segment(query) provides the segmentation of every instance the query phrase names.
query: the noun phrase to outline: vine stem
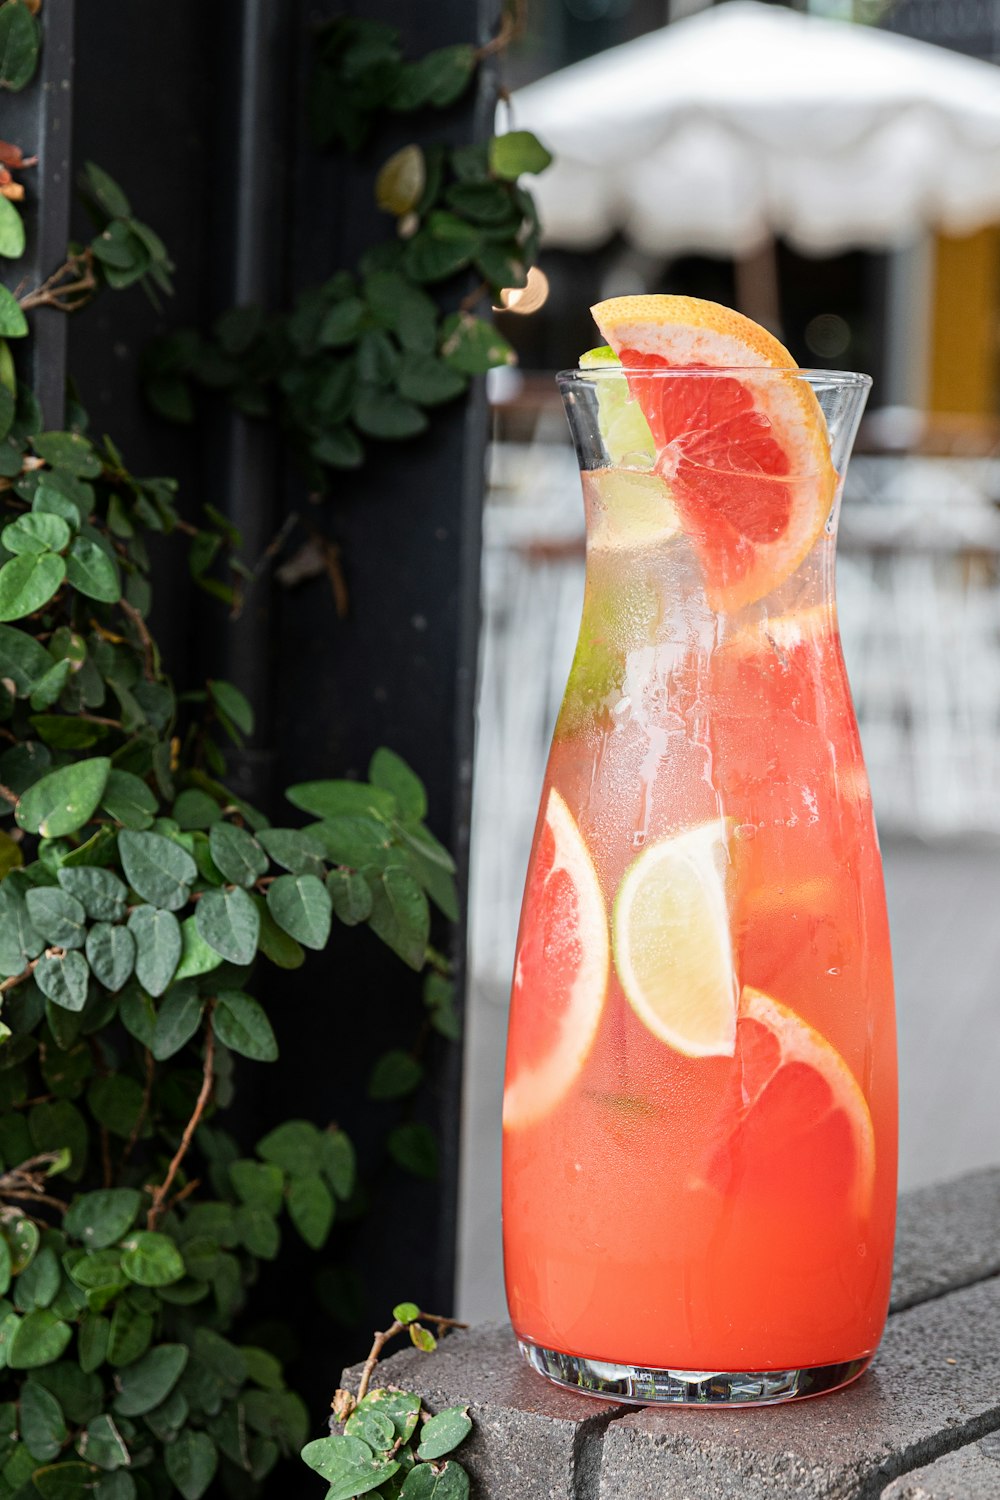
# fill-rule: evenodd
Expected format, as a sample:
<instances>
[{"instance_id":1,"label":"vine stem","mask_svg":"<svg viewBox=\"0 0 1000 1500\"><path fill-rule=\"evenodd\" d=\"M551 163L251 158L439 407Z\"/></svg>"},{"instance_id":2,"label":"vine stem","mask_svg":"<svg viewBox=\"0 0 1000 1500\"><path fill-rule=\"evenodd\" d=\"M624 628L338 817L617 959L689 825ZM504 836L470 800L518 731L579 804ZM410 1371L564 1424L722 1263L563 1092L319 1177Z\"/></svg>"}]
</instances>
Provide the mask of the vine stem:
<instances>
[{"instance_id":1,"label":"vine stem","mask_svg":"<svg viewBox=\"0 0 1000 1500\"><path fill-rule=\"evenodd\" d=\"M153 1190L152 1202L147 1214L147 1229L154 1230L164 1210L170 1188L191 1145L194 1134L202 1118L212 1093L215 1038L212 1023L212 1012L215 1002L210 1000L206 1010L205 1049L201 1087L192 1114L185 1127L178 1149L170 1163L164 1181Z\"/></svg>"},{"instance_id":2,"label":"vine stem","mask_svg":"<svg viewBox=\"0 0 1000 1500\"><path fill-rule=\"evenodd\" d=\"M64 312L74 311L96 291L98 283L93 268L93 253L88 249L77 255L70 255L62 265L39 286L32 291L19 296L18 301L23 312L42 306L50 306Z\"/></svg>"},{"instance_id":3,"label":"vine stem","mask_svg":"<svg viewBox=\"0 0 1000 1500\"><path fill-rule=\"evenodd\" d=\"M385 1345L411 1325L395 1319L389 1329L374 1332L372 1346L363 1368L357 1391L356 1404L360 1402L367 1393L371 1379ZM466 1323L446 1317L421 1312L418 1319L411 1320L430 1323L436 1326L439 1332L449 1329L463 1329L469 1327Z\"/></svg>"},{"instance_id":4,"label":"vine stem","mask_svg":"<svg viewBox=\"0 0 1000 1500\"><path fill-rule=\"evenodd\" d=\"M30 977L34 971L39 960L36 958L28 963L26 967L20 974L6 978L0 984L0 994L4 993L20 984Z\"/></svg>"},{"instance_id":5,"label":"vine stem","mask_svg":"<svg viewBox=\"0 0 1000 1500\"><path fill-rule=\"evenodd\" d=\"M64 1201L43 1191L40 1179L41 1170L58 1160L59 1152L46 1152L31 1158L0 1175L0 1201L9 1199L47 1205L65 1214L67 1205Z\"/></svg>"},{"instance_id":6,"label":"vine stem","mask_svg":"<svg viewBox=\"0 0 1000 1500\"><path fill-rule=\"evenodd\" d=\"M136 630L142 643L144 659L144 670L147 680L151 682L156 681L156 647L143 616L129 601L123 597L118 601L119 607Z\"/></svg>"},{"instance_id":7,"label":"vine stem","mask_svg":"<svg viewBox=\"0 0 1000 1500\"><path fill-rule=\"evenodd\" d=\"M119 1172L126 1165L136 1144L149 1112L155 1075L155 1065L152 1053L148 1047L144 1049L145 1075L142 1103L131 1132L124 1148L119 1166Z\"/></svg>"}]
</instances>

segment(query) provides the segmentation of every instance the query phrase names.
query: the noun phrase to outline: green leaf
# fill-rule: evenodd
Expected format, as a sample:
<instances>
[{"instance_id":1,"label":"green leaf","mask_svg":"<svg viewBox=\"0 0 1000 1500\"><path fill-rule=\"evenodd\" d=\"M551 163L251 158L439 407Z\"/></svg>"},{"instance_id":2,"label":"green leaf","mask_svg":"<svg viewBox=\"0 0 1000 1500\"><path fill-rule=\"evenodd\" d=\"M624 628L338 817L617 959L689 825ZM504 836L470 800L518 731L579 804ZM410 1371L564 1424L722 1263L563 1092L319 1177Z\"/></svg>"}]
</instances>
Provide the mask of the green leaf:
<instances>
[{"instance_id":1,"label":"green leaf","mask_svg":"<svg viewBox=\"0 0 1000 1500\"><path fill-rule=\"evenodd\" d=\"M418 970L423 966L429 933L430 915L426 896L412 874L401 865L390 865L378 875L371 877L372 911L369 921L370 928L411 967Z\"/></svg>"},{"instance_id":2,"label":"green leaf","mask_svg":"<svg viewBox=\"0 0 1000 1500\"><path fill-rule=\"evenodd\" d=\"M396 380L397 389L400 395L422 406L432 406L449 402L467 390L468 381L466 376L453 369L429 353L408 355L401 361Z\"/></svg>"},{"instance_id":3,"label":"green leaf","mask_svg":"<svg viewBox=\"0 0 1000 1500\"><path fill-rule=\"evenodd\" d=\"M75 476L85 478L96 478L102 473L102 465L89 440L76 432L50 431L32 437L32 444L37 454L55 469L63 469Z\"/></svg>"},{"instance_id":4,"label":"green leaf","mask_svg":"<svg viewBox=\"0 0 1000 1500\"><path fill-rule=\"evenodd\" d=\"M351 816L339 816L325 819L312 827L311 832L323 842L328 857L336 863L357 870L371 865L381 869L387 864L392 853L392 834L384 823L371 817Z\"/></svg>"},{"instance_id":5,"label":"green leaf","mask_svg":"<svg viewBox=\"0 0 1000 1500\"><path fill-rule=\"evenodd\" d=\"M25 630L0 624L0 677L12 680L19 695L27 695L35 684L52 666L51 658L41 643Z\"/></svg>"},{"instance_id":6,"label":"green leaf","mask_svg":"<svg viewBox=\"0 0 1000 1500\"><path fill-rule=\"evenodd\" d=\"M30 512L20 516L13 522L4 527L0 535L0 543L11 553L21 555L41 554L50 551L57 552L68 546L70 539L70 529L66 521L52 514Z\"/></svg>"},{"instance_id":7,"label":"green leaf","mask_svg":"<svg viewBox=\"0 0 1000 1500\"><path fill-rule=\"evenodd\" d=\"M57 702L70 676L72 663L65 659L54 664L44 676L37 682L30 696L31 707L40 712L50 707Z\"/></svg>"},{"instance_id":8,"label":"green leaf","mask_svg":"<svg viewBox=\"0 0 1000 1500\"><path fill-rule=\"evenodd\" d=\"M76 832L90 819L101 800L110 770L110 760L102 756L82 760L47 774L31 785L21 796L15 810L16 822L26 831L53 838Z\"/></svg>"},{"instance_id":9,"label":"green leaf","mask_svg":"<svg viewBox=\"0 0 1000 1500\"><path fill-rule=\"evenodd\" d=\"M69 1437L63 1412L56 1398L36 1382L28 1381L21 1386L19 1405L19 1435L32 1457L40 1463L47 1463L57 1457Z\"/></svg>"},{"instance_id":10,"label":"green leaf","mask_svg":"<svg viewBox=\"0 0 1000 1500\"><path fill-rule=\"evenodd\" d=\"M428 1180L436 1179L439 1170L437 1141L429 1127L421 1123L408 1123L395 1127L389 1134L387 1144L390 1155L397 1164L415 1176Z\"/></svg>"},{"instance_id":11,"label":"green leaf","mask_svg":"<svg viewBox=\"0 0 1000 1500\"><path fill-rule=\"evenodd\" d=\"M398 1471L399 1461L376 1458L368 1444L358 1439L344 1435L336 1435L311 1442L303 1448L301 1456L304 1462L319 1473L330 1486L325 1500L351 1500L374 1489Z\"/></svg>"},{"instance_id":12,"label":"green leaf","mask_svg":"<svg viewBox=\"0 0 1000 1500\"><path fill-rule=\"evenodd\" d=\"M393 1422L375 1408L367 1408L362 1411L356 1411L348 1420L345 1426L345 1434L365 1442L376 1452L387 1452L395 1443L395 1428Z\"/></svg>"},{"instance_id":13,"label":"green leaf","mask_svg":"<svg viewBox=\"0 0 1000 1500\"><path fill-rule=\"evenodd\" d=\"M19 260L24 253L24 220L8 198L0 198L0 254L12 261Z\"/></svg>"},{"instance_id":14,"label":"green leaf","mask_svg":"<svg viewBox=\"0 0 1000 1500\"><path fill-rule=\"evenodd\" d=\"M72 544L66 558L66 581L79 592L90 598L103 602L114 603L121 597L121 582L117 567L100 546L86 537L77 537Z\"/></svg>"},{"instance_id":15,"label":"green leaf","mask_svg":"<svg viewBox=\"0 0 1000 1500\"><path fill-rule=\"evenodd\" d=\"M322 881L314 875L297 875L287 874L276 878L267 889L267 904L274 921L291 936L308 948L319 950L326 946L330 933L332 904L330 895Z\"/></svg>"},{"instance_id":16,"label":"green leaf","mask_svg":"<svg viewBox=\"0 0 1000 1500\"><path fill-rule=\"evenodd\" d=\"M469 1500L469 1481L466 1473L455 1461L448 1461L440 1470L429 1464L418 1463L408 1473L399 1494L399 1500Z\"/></svg>"},{"instance_id":17,"label":"green leaf","mask_svg":"<svg viewBox=\"0 0 1000 1500\"><path fill-rule=\"evenodd\" d=\"M57 1099L38 1104L29 1112L28 1125L33 1147L39 1152L70 1150L74 1161L66 1176L74 1182L81 1176L86 1161L88 1137L87 1124L81 1112L69 1100Z\"/></svg>"},{"instance_id":18,"label":"green leaf","mask_svg":"<svg viewBox=\"0 0 1000 1500\"><path fill-rule=\"evenodd\" d=\"M30 82L35 72L40 42L39 26L25 4L6 3L0 9L0 87L17 93Z\"/></svg>"},{"instance_id":19,"label":"green leaf","mask_svg":"<svg viewBox=\"0 0 1000 1500\"><path fill-rule=\"evenodd\" d=\"M126 195L116 182L102 169L92 162L86 162L80 180L82 189L94 202L98 208L112 220L131 217L131 205Z\"/></svg>"},{"instance_id":20,"label":"green leaf","mask_svg":"<svg viewBox=\"0 0 1000 1500\"><path fill-rule=\"evenodd\" d=\"M87 1374L95 1371L107 1360L110 1326L108 1319L92 1313L87 1315L79 1325L78 1338L78 1352L81 1369Z\"/></svg>"},{"instance_id":21,"label":"green leaf","mask_svg":"<svg viewBox=\"0 0 1000 1500\"><path fill-rule=\"evenodd\" d=\"M370 917L372 907L372 897L367 881L360 872L341 869L330 871L326 882L335 914L344 925L354 926Z\"/></svg>"},{"instance_id":22,"label":"green leaf","mask_svg":"<svg viewBox=\"0 0 1000 1500\"><path fill-rule=\"evenodd\" d=\"M66 1232L79 1240L88 1250L103 1249L115 1243L130 1229L142 1206L142 1194L136 1190L123 1188L94 1191L76 1198L64 1217L63 1226Z\"/></svg>"},{"instance_id":23,"label":"green leaf","mask_svg":"<svg viewBox=\"0 0 1000 1500\"><path fill-rule=\"evenodd\" d=\"M34 1487L43 1500L87 1500L92 1490L94 1472L90 1465L81 1462L69 1461L38 1469L32 1476Z\"/></svg>"},{"instance_id":24,"label":"green leaf","mask_svg":"<svg viewBox=\"0 0 1000 1500\"><path fill-rule=\"evenodd\" d=\"M553 156L530 131L516 130L492 138L489 144L489 166L497 177L507 180L514 180L523 173L537 174L549 167Z\"/></svg>"},{"instance_id":25,"label":"green leaf","mask_svg":"<svg viewBox=\"0 0 1000 1500\"><path fill-rule=\"evenodd\" d=\"M31 615L49 601L58 590L66 575L66 564L62 557L50 552L36 554L26 554L13 557L0 568L0 620L4 621L22 618Z\"/></svg>"},{"instance_id":26,"label":"green leaf","mask_svg":"<svg viewBox=\"0 0 1000 1500\"><path fill-rule=\"evenodd\" d=\"M364 304L359 298L351 297L338 302L325 315L319 329L319 341L322 346L329 348L343 347L354 342L362 328L365 310Z\"/></svg>"},{"instance_id":27,"label":"green leaf","mask_svg":"<svg viewBox=\"0 0 1000 1500\"><path fill-rule=\"evenodd\" d=\"M472 1429L467 1406L452 1406L431 1417L421 1429L421 1438L417 1451L420 1460L436 1460L450 1452L462 1442Z\"/></svg>"},{"instance_id":28,"label":"green leaf","mask_svg":"<svg viewBox=\"0 0 1000 1500\"><path fill-rule=\"evenodd\" d=\"M241 1202L261 1207L267 1213L275 1215L280 1211L284 1196L284 1175L280 1168L272 1164L259 1162L248 1159L242 1159L232 1163L229 1168L230 1181Z\"/></svg>"},{"instance_id":29,"label":"green leaf","mask_svg":"<svg viewBox=\"0 0 1000 1500\"><path fill-rule=\"evenodd\" d=\"M286 798L296 807L322 819L330 819L345 815L355 815L391 818L399 811L395 798L389 790L362 782L346 780L324 780L297 784L287 789ZM310 835L296 831L294 837L309 839ZM274 854L279 863L285 863L279 856ZM316 839L311 839L311 845L316 846Z\"/></svg>"},{"instance_id":30,"label":"green leaf","mask_svg":"<svg viewBox=\"0 0 1000 1500\"><path fill-rule=\"evenodd\" d=\"M423 1077L423 1067L410 1053L394 1049L383 1054L375 1063L369 1079L368 1090L369 1097L378 1100L388 1100L401 1098L411 1093L417 1088Z\"/></svg>"},{"instance_id":31,"label":"green leaf","mask_svg":"<svg viewBox=\"0 0 1000 1500\"><path fill-rule=\"evenodd\" d=\"M229 962L241 966L251 963L257 951L260 927L260 917L254 902L244 889L235 888L222 891L208 891L200 898L196 911L196 923L198 932L204 942Z\"/></svg>"},{"instance_id":32,"label":"green leaf","mask_svg":"<svg viewBox=\"0 0 1000 1500\"><path fill-rule=\"evenodd\" d=\"M30 1220L21 1218L7 1224L5 1232L11 1256L12 1271L15 1276L22 1274L37 1253L40 1245L40 1232L36 1224Z\"/></svg>"},{"instance_id":33,"label":"green leaf","mask_svg":"<svg viewBox=\"0 0 1000 1500\"><path fill-rule=\"evenodd\" d=\"M130 830L144 830L150 827L158 808L157 798L146 783L137 775L114 768L110 771L101 801L102 808L114 819Z\"/></svg>"},{"instance_id":34,"label":"green leaf","mask_svg":"<svg viewBox=\"0 0 1000 1500\"><path fill-rule=\"evenodd\" d=\"M356 434L345 425L330 428L321 434L310 446L310 453L320 463L337 469L351 469L359 467L364 459L364 448Z\"/></svg>"},{"instance_id":35,"label":"green leaf","mask_svg":"<svg viewBox=\"0 0 1000 1500\"><path fill-rule=\"evenodd\" d=\"M331 1127L322 1133L320 1140L320 1164L322 1172L336 1195L343 1200L349 1199L354 1190L356 1174L356 1164L354 1148L348 1136L341 1130Z\"/></svg>"},{"instance_id":36,"label":"green leaf","mask_svg":"<svg viewBox=\"0 0 1000 1500\"><path fill-rule=\"evenodd\" d=\"M122 1269L129 1280L141 1286L162 1287L180 1279L186 1273L181 1255L173 1241L168 1235L153 1231L139 1231L125 1241L121 1262Z\"/></svg>"},{"instance_id":37,"label":"green leaf","mask_svg":"<svg viewBox=\"0 0 1000 1500\"><path fill-rule=\"evenodd\" d=\"M209 830L209 846L212 858L218 869L227 880L245 888L251 887L257 878L265 874L268 868L268 859L257 840L243 829L225 822L215 822Z\"/></svg>"},{"instance_id":38,"label":"green leaf","mask_svg":"<svg viewBox=\"0 0 1000 1500\"><path fill-rule=\"evenodd\" d=\"M259 939L260 951L276 966L289 970L301 967L305 960L305 953L299 943L278 927L271 915L263 897L255 895L254 900L260 916L260 930Z\"/></svg>"},{"instance_id":39,"label":"green leaf","mask_svg":"<svg viewBox=\"0 0 1000 1500\"><path fill-rule=\"evenodd\" d=\"M181 924L182 946L181 957L174 975L175 982L180 980L199 976L215 969L224 961L222 956L204 942L197 930L196 917L193 915L184 919Z\"/></svg>"},{"instance_id":40,"label":"green leaf","mask_svg":"<svg viewBox=\"0 0 1000 1500\"><path fill-rule=\"evenodd\" d=\"M26 1314L17 1326L7 1350L7 1364L10 1369L19 1370L33 1369L53 1363L60 1358L72 1336L72 1330L69 1324L61 1320L49 1309L36 1309Z\"/></svg>"},{"instance_id":41,"label":"green leaf","mask_svg":"<svg viewBox=\"0 0 1000 1500\"><path fill-rule=\"evenodd\" d=\"M109 1363L118 1367L130 1366L145 1353L151 1344L155 1326L153 1315L136 1306L129 1295L117 1299L111 1321L107 1345L107 1358Z\"/></svg>"},{"instance_id":42,"label":"green leaf","mask_svg":"<svg viewBox=\"0 0 1000 1500\"><path fill-rule=\"evenodd\" d=\"M408 1324L418 1320L420 1316L420 1310L418 1305L412 1302L403 1302L393 1307L393 1318L401 1323Z\"/></svg>"},{"instance_id":43,"label":"green leaf","mask_svg":"<svg viewBox=\"0 0 1000 1500\"><path fill-rule=\"evenodd\" d=\"M514 363L514 353L509 344L491 324L466 312L458 312L447 316L442 325L443 339L440 350L441 356L450 367L468 375L483 374L492 368Z\"/></svg>"},{"instance_id":44,"label":"green leaf","mask_svg":"<svg viewBox=\"0 0 1000 1500\"><path fill-rule=\"evenodd\" d=\"M131 1464L129 1449L123 1436L110 1414L103 1413L96 1417L92 1418L78 1440L77 1450L88 1463L93 1464L103 1471L110 1472Z\"/></svg>"},{"instance_id":45,"label":"green leaf","mask_svg":"<svg viewBox=\"0 0 1000 1500\"><path fill-rule=\"evenodd\" d=\"M164 1401L176 1384L188 1362L188 1348L180 1344L161 1344L151 1349L136 1362L122 1370L117 1377L120 1390L114 1402L114 1409L117 1414L130 1417L143 1415Z\"/></svg>"},{"instance_id":46,"label":"green leaf","mask_svg":"<svg viewBox=\"0 0 1000 1500\"><path fill-rule=\"evenodd\" d=\"M315 1171L322 1144L322 1134L314 1124L303 1120L292 1120L279 1125L258 1142L257 1153L262 1159L279 1167L293 1177L312 1175Z\"/></svg>"},{"instance_id":47,"label":"green leaf","mask_svg":"<svg viewBox=\"0 0 1000 1500\"><path fill-rule=\"evenodd\" d=\"M114 1134L126 1139L130 1137L141 1117L144 1107L143 1091L138 1081L127 1074L118 1072L96 1077L88 1088L87 1101L91 1111L100 1123Z\"/></svg>"},{"instance_id":48,"label":"green leaf","mask_svg":"<svg viewBox=\"0 0 1000 1500\"><path fill-rule=\"evenodd\" d=\"M166 1446L164 1453L164 1462L168 1477L185 1500L200 1500L214 1477L218 1463L218 1455L215 1445L206 1433L186 1428L180 1432L174 1442Z\"/></svg>"},{"instance_id":49,"label":"green leaf","mask_svg":"<svg viewBox=\"0 0 1000 1500\"><path fill-rule=\"evenodd\" d=\"M87 934L85 952L92 974L104 988L116 994L126 983L134 970L136 951L135 940L131 932L123 927L104 922L94 923Z\"/></svg>"},{"instance_id":50,"label":"green leaf","mask_svg":"<svg viewBox=\"0 0 1000 1500\"><path fill-rule=\"evenodd\" d=\"M61 866L57 874L60 886L81 904L87 916L96 922L118 922L125 914L128 892L124 884L112 871L94 866Z\"/></svg>"},{"instance_id":51,"label":"green leaf","mask_svg":"<svg viewBox=\"0 0 1000 1500\"><path fill-rule=\"evenodd\" d=\"M217 801L205 792L195 788L190 788L183 791L173 804L172 815L182 830L207 829L222 818L222 811Z\"/></svg>"},{"instance_id":52,"label":"green leaf","mask_svg":"<svg viewBox=\"0 0 1000 1500\"><path fill-rule=\"evenodd\" d=\"M315 1175L293 1178L290 1185L288 1199L288 1209L291 1220L307 1245L314 1250L320 1250L326 1241L334 1220L335 1210L334 1200L321 1178Z\"/></svg>"},{"instance_id":53,"label":"green leaf","mask_svg":"<svg viewBox=\"0 0 1000 1500\"><path fill-rule=\"evenodd\" d=\"M431 1331L418 1322L410 1325L408 1330L411 1341L415 1347L419 1348L422 1352L429 1353L433 1352L437 1346L437 1340Z\"/></svg>"},{"instance_id":54,"label":"green leaf","mask_svg":"<svg viewBox=\"0 0 1000 1500\"><path fill-rule=\"evenodd\" d=\"M413 1393L379 1388L366 1395L358 1405L357 1411L375 1409L392 1421L397 1439L406 1444L417 1428L421 1407L420 1397Z\"/></svg>"},{"instance_id":55,"label":"green leaf","mask_svg":"<svg viewBox=\"0 0 1000 1500\"><path fill-rule=\"evenodd\" d=\"M385 440L401 440L413 437L425 431L429 421L419 406L391 392L372 387L360 388L355 405L354 420L363 434ZM0 570L0 591L2 586L3 570Z\"/></svg>"},{"instance_id":56,"label":"green leaf","mask_svg":"<svg viewBox=\"0 0 1000 1500\"><path fill-rule=\"evenodd\" d=\"M59 887L44 886L27 890L24 895L29 917L36 930L48 944L68 949L82 948L86 935L86 914L81 903Z\"/></svg>"},{"instance_id":57,"label":"green leaf","mask_svg":"<svg viewBox=\"0 0 1000 1500\"><path fill-rule=\"evenodd\" d=\"M197 867L193 858L174 841L158 833L125 829L118 835L118 847L123 869L129 883L142 899L167 911L175 911L184 905L188 899L191 885L197 876Z\"/></svg>"},{"instance_id":58,"label":"green leaf","mask_svg":"<svg viewBox=\"0 0 1000 1500\"><path fill-rule=\"evenodd\" d=\"M266 1014L258 1002L250 996L234 991L223 991L218 994L212 1016L212 1024L216 1035L223 1044L240 1055L256 1061L273 1062L278 1056L277 1042Z\"/></svg>"},{"instance_id":59,"label":"green leaf","mask_svg":"<svg viewBox=\"0 0 1000 1500\"><path fill-rule=\"evenodd\" d=\"M456 101L466 89L477 65L476 50L470 44L457 44L432 51L417 61L405 65L401 72L398 83L387 101L390 109L408 112L426 105L445 107Z\"/></svg>"},{"instance_id":60,"label":"green leaf","mask_svg":"<svg viewBox=\"0 0 1000 1500\"><path fill-rule=\"evenodd\" d=\"M244 735L252 734L254 725L253 710L246 696L237 688L228 682L215 680L209 683L209 692L217 707Z\"/></svg>"},{"instance_id":61,"label":"green leaf","mask_svg":"<svg viewBox=\"0 0 1000 1500\"><path fill-rule=\"evenodd\" d=\"M4 286L0 283L0 337L9 338L25 337L28 333L28 325L24 314L15 296ZM5 5L0 10L0 19L11 6ZM14 473L20 472L20 462L18 462Z\"/></svg>"},{"instance_id":62,"label":"green leaf","mask_svg":"<svg viewBox=\"0 0 1000 1500\"><path fill-rule=\"evenodd\" d=\"M204 1002L192 980L173 983L157 1013L150 1049L155 1061L164 1061L175 1055L198 1031L204 1006Z\"/></svg>"},{"instance_id":63,"label":"green leaf","mask_svg":"<svg viewBox=\"0 0 1000 1500\"><path fill-rule=\"evenodd\" d=\"M89 967L83 955L77 951L69 951L63 954L45 954L40 957L34 972L35 982L44 995L56 1005L67 1011L81 1012L86 1002L89 976Z\"/></svg>"},{"instance_id":64,"label":"green leaf","mask_svg":"<svg viewBox=\"0 0 1000 1500\"><path fill-rule=\"evenodd\" d=\"M129 918L128 930L135 942L135 971L139 982L148 993L154 997L163 994L173 978L179 962L182 946L180 925L173 912L146 905L134 909Z\"/></svg>"},{"instance_id":65,"label":"green leaf","mask_svg":"<svg viewBox=\"0 0 1000 1500\"><path fill-rule=\"evenodd\" d=\"M55 515L64 520L72 531L77 531L82 523L81 511L74 501L50 485L43 482L39 484L32 498L32 510L37 513Z\"/></svg>"},{"instance_id":66,"label":"green leaf","mask_svg":"<svg viewBox=\"0 0 1000 1500\"><path fill-rule=\"evenodd\" d=\"M19 1311L30 1311L36 1308L51 1307L59 1290L61 1278L60 1264L52 1247L42 1247L31 1263L21 1274L17 1280L14 1295L14 1302Z\"/></svg>"},{"instance_id":67,"label":"green leaf","mask_svg":"<svg viewBox=\"0 0 1000 1500\"><path fill-rule=\"evenodd\" d=\"M400 815L406 820L421 821L427 814L427 800L423 783L402 758L383 746L374 753L369 768L369 777L372 784L390 793L397 803Z\"/></svg>"}]
</instances>

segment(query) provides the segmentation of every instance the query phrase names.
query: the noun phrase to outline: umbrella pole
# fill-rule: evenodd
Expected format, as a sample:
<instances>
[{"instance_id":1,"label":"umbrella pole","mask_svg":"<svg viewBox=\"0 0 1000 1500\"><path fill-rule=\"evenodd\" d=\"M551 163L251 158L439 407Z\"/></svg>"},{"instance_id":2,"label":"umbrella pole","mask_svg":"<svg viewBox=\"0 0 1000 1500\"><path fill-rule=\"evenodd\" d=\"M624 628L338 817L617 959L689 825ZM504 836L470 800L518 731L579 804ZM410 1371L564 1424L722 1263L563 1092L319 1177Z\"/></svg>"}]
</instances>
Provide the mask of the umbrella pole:
<instances>
[{"instance_id":1,"label":"umbrella pole","mask_svg":"<svg viewBox=\"0 0 1000 1500\"><path fill-rule=\"evenodd\" d=\"M781 338L781 317L776 244L773 236L768 235L754 250L734 260L735 288L737 308L746 316L765 327L777 337Z\"/></svg>"}]
</instances>

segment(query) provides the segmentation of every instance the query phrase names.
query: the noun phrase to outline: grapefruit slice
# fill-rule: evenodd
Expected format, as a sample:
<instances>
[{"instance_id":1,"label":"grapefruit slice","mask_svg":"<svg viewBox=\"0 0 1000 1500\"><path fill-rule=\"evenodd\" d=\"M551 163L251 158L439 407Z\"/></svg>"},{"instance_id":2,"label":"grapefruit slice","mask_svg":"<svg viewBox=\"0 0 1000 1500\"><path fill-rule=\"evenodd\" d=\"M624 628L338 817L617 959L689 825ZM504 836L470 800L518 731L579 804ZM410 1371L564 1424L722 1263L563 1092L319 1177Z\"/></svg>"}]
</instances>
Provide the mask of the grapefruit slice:
<instances>
[{"instance_id":1,"label":"grapefruit slice","mask_svg":"<svg viewBox=\"0 0 1000 1500\"><path fill-rule=\"evenodd\" d=\"M730 1125L709 1169L709 1181L723 1193L737 1193L743 1200L795 1203L805 1212L811 1195L828 1210L847 1201L862 1218L870 1210L875 1172L874 1130L866 1098L851 1069L830 1042L787 1006L753 988L745 987L740 998L736 1045L737 1072Z\"/></svg>"},{"instance_id":2,"label":"grapefruit slice","mask_svg":"<svg viewBox=\"0 0 1000 1500\"><path fill-rule=\"evenodd\" d=\"M699 555L710 605L717 609L736 610L767 595L798 567L823 529L833 504L836 485L824 416L808 383L789 372L797 368L789 352L768 331L741 315L712 302L674 296L630 296L606 300L591 309L600 330L620 358L634 398L646 417L657 450L656 469L669 483L685 529ZM667 379L655 373L666 368L684 372ZM718 369L729 373L708 378L704 372Z\"/></svg>"},{"instance_id":3,"label":"grapefruit slice","mask_svg":"<svg viewBox=\"0 0 1000 1500\"><path fill-rule=\"evenodd\" d=\"M613 917L613 945L617 973L626 996L638 1017L661 1041L689 1057L734 1055L738 988L735 975L726 888L728 857L728 826L718 819L646 847L625 873L616 898Z\"/></svg>"},{"instance_id":4,"label":"grapefruit slice","mask_svg":"<svg viewBox=\"0 0 1000 1500\"><path fill-rule=\"evenodd\" d=\"M527 884L516 960L509 1027L507 1075L503 1105L503 1126L517 1129L539 1122L559 1103L584 1066L596 1036L606 995L610 958L607 911L595 867L571 811L557 789L550 790Z\"/></svg>"}]
</instances>

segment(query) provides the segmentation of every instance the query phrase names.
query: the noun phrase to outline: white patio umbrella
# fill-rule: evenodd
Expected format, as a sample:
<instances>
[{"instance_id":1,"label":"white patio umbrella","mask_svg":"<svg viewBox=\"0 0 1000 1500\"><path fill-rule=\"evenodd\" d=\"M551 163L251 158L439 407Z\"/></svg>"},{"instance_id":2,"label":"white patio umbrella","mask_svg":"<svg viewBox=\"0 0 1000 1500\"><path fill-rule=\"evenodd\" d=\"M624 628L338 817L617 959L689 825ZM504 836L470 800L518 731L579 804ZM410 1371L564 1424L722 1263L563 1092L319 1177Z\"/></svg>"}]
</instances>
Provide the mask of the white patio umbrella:
<instances>
[{"instance_id":1,"label":"white patio umbrella","mask_svg":"<svg viewBox=\"0 0 1000 1500\"><path fill-rule=\"evenodd\" d=\"M809 253L899 245L929 225L962 234L1000 219L1000 68L898 35L745 0L733 0L538 80L513 95L515 124L534 131L556 154L555 164L534 183L547 243L577 249L595 248L617 229L640 249L658 255L698 250L746 257L779 234Z\"/></svg>"}]
</instances>

